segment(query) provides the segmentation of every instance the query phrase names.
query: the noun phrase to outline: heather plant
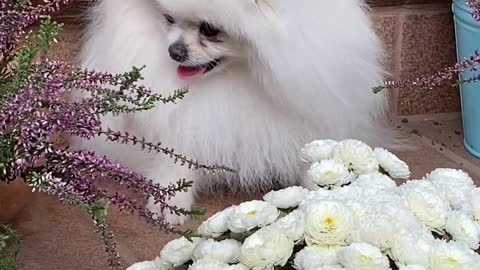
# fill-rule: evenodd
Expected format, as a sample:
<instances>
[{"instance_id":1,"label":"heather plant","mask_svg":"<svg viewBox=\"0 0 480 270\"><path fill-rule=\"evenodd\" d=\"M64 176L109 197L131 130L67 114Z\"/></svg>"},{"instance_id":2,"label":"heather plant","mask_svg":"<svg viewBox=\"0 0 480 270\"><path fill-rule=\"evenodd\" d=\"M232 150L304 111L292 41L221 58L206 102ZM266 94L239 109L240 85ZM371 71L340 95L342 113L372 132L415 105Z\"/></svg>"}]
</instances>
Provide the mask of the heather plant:
<instances>
[{"instance_id":1,"label":"heather plant","mask_svg":"<svg viewBox=\"0 0 480 270\"><path fill-rule=\"evenodd\" d=\"M399 89L433 89L447 82L450 82L456 79L455 85L466 83L480 82L480 73L474 75L470 77L457 80L458 76L465 71L471 71L475 73L480 63L480 50L476 50L473 55L452 66L444 68L445 69L439 71L432 75L419 77L418 78L402 80L395 80L385 81L384 85L373 88L373 92L376 93L386 90ZM476 21L480 22L480 0L470 0L466 3L473 9L471 14Z\"/></svg>"},{"instance_id":2,"label":"heather plant","mask_svg":"<svg viewBox=\"0 0 480 270\"><path fill-rule=\"evenodd\" d=\"M14 270L16 269L15 265L15 261L21 245L21 237L11 226L5 225L1 225L0 228L0 270Z\"/></svg>"},{"instance_id":3,"label":"heather plant","mask_svg":"<svg viewBox=\"0 0 480 270\"><path fill-rule=\"evenodd\" d=\"M115 162L89 151L71 151L67 148L58 147L52 138L58 133L90 139L102 135L106 141L133 145L145 151L168 155L174 161L193 170L204 170L208 173L232 170L218 165L203 165L159 143L152 143L128 133L102 127L101 116L108 114L115 115L149 110L158 104L176 102L187 93L186 89L174 90L170 96L162 96L141 85L141 68L135 68L123 74L111 74L82 69L70 64L49 59L47 53L63 26L51 20L48 15L68 5L73 0L45 0L41 5L34 5L28 0L0 0L0 180L8 183L20 178L31 186L33 191L43 192L56 197L64 203L82 207L90 214L95 228L104 242L111 269L121 269L120 261L112 235L105 220L108 206L114 206L123 211L141 216L149 223L167 232L186 233L178 230L161 218L157 218L139 202L120 192L102 188L95 183L97 179L105 179L126 187L144 198L153 197L162 210L181 215L202 215L202 209L187 211L168 204L168 200L178 192L186 191L192 183L183 178L168 186L161 186ZM75 90L87 93L83 98L72 100L67 99ZM29 30L34 24L39 26L36 32Z\"/></svg>"}]
</instances>

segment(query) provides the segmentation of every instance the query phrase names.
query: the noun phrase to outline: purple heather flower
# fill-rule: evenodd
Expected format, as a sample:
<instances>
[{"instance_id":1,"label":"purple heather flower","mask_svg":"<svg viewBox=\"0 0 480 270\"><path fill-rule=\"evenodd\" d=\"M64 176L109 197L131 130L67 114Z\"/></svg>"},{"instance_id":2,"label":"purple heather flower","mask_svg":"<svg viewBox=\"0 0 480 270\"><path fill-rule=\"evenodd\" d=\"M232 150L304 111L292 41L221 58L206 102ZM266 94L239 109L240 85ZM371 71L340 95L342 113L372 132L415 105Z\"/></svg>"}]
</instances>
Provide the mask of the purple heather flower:
<instances>
[{"instance_id":1,"label":"purple heather flower","mask_svg":"<svg viewBox=\"0 0 480 270\"><path fill-rule=\"evenodd\" d=\"M162 218L154 218L154 214L145 208L143 204L124 194L110 190L101 188L96 185L96 180L102 178L127 187L145 199L153 197L162 210L187 215L191 213L167 204L168 200L178 192L189 188L191 184L183 180L165 187L161 186L115 162L91 152L83 151L71 151L57 147L51 139L57 133L90 139L96 136L103 136L112 143L124 143L136 145L144 151L160 153L170 156L174 161L193 169L200 169L209 172L233 170L219 165L207 166L186 157L159 143L152 143L131 134L102 129L100 116L110 113L116 114L129 113L150 109L157 103L173 103L184 96L186 90L180 89L168 97L164 97L137 83L140 78L141 69L135 68L130 72L116 75L81 69L69 64L42 58L38 63L30 64L29 53L35 53L35 49L26 52L27 66L18 66L15 58L21 58L22 49L18 50L20 40L24 37L28 27L38 22L43 15L57 11L74 0L45 0L42 5L20 7L18 0L0 0L0 64L5 63L13 68L4 74L0 72L1 93L0 106L0 176L6 183L21 176L34 189L57 197L64 203L86 207L92 217L97 231L103 239L112 269L119 269L120 265L112 233L107 231L107 224L94 208L100 204L112 205L123 211L137 214L148 222L170 232L179 232ZM65 97L74 91L83 91L88 95L70 102Z\"/></svg>"}]
</instances>

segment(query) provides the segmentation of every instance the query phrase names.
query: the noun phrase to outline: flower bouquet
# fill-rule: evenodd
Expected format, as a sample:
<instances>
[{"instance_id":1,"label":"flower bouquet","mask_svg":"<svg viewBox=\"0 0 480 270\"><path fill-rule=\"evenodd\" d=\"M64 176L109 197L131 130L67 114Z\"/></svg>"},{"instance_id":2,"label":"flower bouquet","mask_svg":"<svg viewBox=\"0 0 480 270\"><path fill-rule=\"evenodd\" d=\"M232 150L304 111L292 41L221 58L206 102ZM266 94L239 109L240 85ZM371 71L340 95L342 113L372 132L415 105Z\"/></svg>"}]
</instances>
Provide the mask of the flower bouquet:
<instances>
[{"instance_id":1,"label":"flower bouquet","mask_svg":"<svg viewBox=\"0 0 480 270\"><path fill-rule=\"evenodd\" d=\"M383 270L390 269L413 270L440 270L449 269L480 270L480 188L475 187L473 180L468 174L460 170L440 168L433 171L420 180L409 180L398 186L392 178L409 179L410 173L408 165L386 149L380 148L373 149L361 141L349 140L338 142L330 140L321 140L305 145L300 154L301 159L308 164L307 177L318 185L318 189L310 191L297 186L267 193L262 200L248 201L216 213L199 226L196 234L182 237L166 244L156 259L131 265L128 270L181 269L201 270L280 269L315 270Z\"/></svg>"}]
</instances>

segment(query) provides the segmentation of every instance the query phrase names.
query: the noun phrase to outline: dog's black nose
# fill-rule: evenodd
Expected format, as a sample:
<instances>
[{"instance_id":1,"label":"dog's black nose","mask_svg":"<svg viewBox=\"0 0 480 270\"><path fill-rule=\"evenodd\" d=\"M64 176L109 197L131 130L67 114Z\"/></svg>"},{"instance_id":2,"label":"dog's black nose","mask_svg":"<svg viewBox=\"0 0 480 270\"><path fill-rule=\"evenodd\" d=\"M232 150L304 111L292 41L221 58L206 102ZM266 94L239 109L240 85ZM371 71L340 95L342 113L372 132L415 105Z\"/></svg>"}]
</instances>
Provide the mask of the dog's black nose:
<instances>
[{"instance_id":1,"label":"dog's black nose","mask_svg":"<svg viewBox=\"0 0 480 270\"><path fill-rule=\"evenodd\" d=\"M188 58L188 50L185 44L180 42L176 42L169 46L169 51L170 57L174 60L178 62L183 62L187 60Z\"/></svg>"}]
</instances>

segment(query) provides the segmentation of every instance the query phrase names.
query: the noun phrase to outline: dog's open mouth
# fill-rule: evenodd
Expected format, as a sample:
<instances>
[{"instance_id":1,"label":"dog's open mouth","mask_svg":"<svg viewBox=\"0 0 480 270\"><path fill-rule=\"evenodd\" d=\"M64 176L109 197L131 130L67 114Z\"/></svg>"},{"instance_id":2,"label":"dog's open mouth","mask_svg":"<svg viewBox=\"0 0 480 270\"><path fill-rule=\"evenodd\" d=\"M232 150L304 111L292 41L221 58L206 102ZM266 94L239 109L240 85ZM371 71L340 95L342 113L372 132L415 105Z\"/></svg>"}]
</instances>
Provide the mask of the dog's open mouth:
<instances>
[{"instance_id":1,"label":"dog's open mouth","mask_svg":"<svg viewBox=\"0 0 480 270\"><path fill-rule=\"evenodd\" d=\"M202 65L192 66L187 66L179 65L177 69L177 74L180 79L192 79L208 72L212 70L221 62L222 58L220 58Z\"/></svg>"}]
</instances>

